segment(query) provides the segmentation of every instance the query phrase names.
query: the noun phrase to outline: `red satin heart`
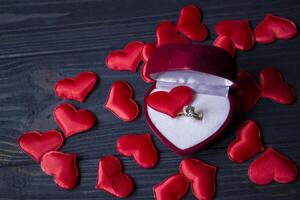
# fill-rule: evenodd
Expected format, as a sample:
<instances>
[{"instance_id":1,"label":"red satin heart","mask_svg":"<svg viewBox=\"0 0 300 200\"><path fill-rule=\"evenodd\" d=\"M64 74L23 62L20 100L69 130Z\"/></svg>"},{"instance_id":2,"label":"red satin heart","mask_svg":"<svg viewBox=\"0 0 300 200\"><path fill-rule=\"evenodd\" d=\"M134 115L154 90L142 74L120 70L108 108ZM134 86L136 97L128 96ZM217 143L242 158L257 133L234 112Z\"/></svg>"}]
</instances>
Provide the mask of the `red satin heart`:
<instances>
[{"instance_id":1,"label":"red satin heart","mask_svg":"<svg viewBox=\"0 0 300 200\"><path fill-rule=\"evenodd\" d=\"M178 31L186 36L190 39L196 41L202 41L206 39L208 35L208 32L206 26L201 23L201 14L198 8L194 5L187 5L180 10L179 16L176 27Z\"/></svg>"},{"instance_id":2,"label":"red satin heart","mask_svg":"<svg viewBox=\"0 0 300 200\"><path fill-rule=\"evenodd\" d=\"M280 17L272 15L273 14L267 14L263 20L257 25L254 31L255 39L257 42L264 43L271 43L275 41L276 39L280 39L285 40L293 38L297 33L297 27L294 22L285 18Z\"/></svg>"},{"instance_id":3,"label":"red satin heart","mask_svg":"<svg viewBox=\"0 0 300 200\"><path fill-rule=\"evenodd\" d=\"M178 113L182 110L184 106L188 105L192 102L193 98L193 93L192 89L186 86L179 86L174 88L168 92L164 91L159 91L151 93L147 98L147 105L148 105L155 110L166 114L172 117L172 118L176 117Z\"/></svg>"},{"instance_id":4,"label":"red satin heart","mask_svg":"<svg viewBox=\"0 0 300 200\"><path fill-rule=\"evenodd\" d=\"M55 151L53 151L46 153L42 158L41 163L40 165L42 170L48 175L53 176L54 180L55 183L60 187L64 189L71 189L75 187L77 185L78 181L78 172L76 160L76 155L74 154L67 154Z\"/></svg>"},{"instance_id":5,"label":"red satin heart","mask_svg":"<svg viewBox=\"0 0 300 200\"><path fill-rule=\"evenodd\" d=\"M231 55L233 58L235 55L235 46L233 42L229 37L225 36L220 36L218 37L214 40L213 45L214 46L221 48Z\"/></svg>"},{"instance_id":6,"label":"red satin heart","mask_svg":"<svg viewBox=\"0 0 300 200\"><path fill-rule=\"evenodd\" d=\"M187 181L185 177L179 174L175 174L165 179L160 183L157 185L153 186L154 198L156 200L178 200L184 197L184 196L187 192L189 187L189 182Z\"/></svg>"},{"instance_id":7,"label":"red satin heart","mask_svg":"<svg viewBox=\"0 0 300 200\"><path fill-rule=\"evenodd\" d=\"M77 110L73 105L69 104L59 104L54 110L53 114L56 122L63 132L66 138L67 138L78 133L86 131L92 128L96 122L96 118L93 113L85 109L83 109Z\"/></svg>"},{"instance_id":8,"label":"red satin heart","mask_svg":"<svg viewBox=\"0 0 300 200\"><path fill-rule=\"evenodd\" d=\"M199 160L193 159L185 159L181 161L179 169L181 174L183 174L189 181L191 183L192 191L194 195L197 199L206 200L212 199L215 193L216 181L216 167L214 166L209 165Z\"/></svg>"},{"instance_id":9,"label":"red satin heart","mask_svg":"<svg viewBox=\"0 0 300 200\"><path fill-rule=\"evenodd\" d=\"M98 171L98 177L96 187L96 189L100 189L105 191L115 196L120 198L127 197L133 190L133 182L131 178L123 173L122 165L120 161L116 157L112 156L105 156L99 160Z\"/></svg>"},{"instance_id":10,"label":"red satin heart","mask_svg":"<svg viewBox=\"0 0 300 200\"><path fill-rule=\"evenodd\" d=\"M124 70L134 72L137 70L138 66L142 59L142 55L141 54L144 44L141 42L137 41L133 41L133 42L128 43L123 50L116 50L111 52L106 58L106 66L111 69L114 70Z\"/></svg>"},{"instance_id":11,"label":"red satin heart","mask_svg":"<svg viewBox=\"0 0 300 200\"><path fill-rule=\"evenodd\" d=\"M133 99L133 91L131 87L127 82L123 81L118 81L113 83L111 87L105 104L104 103L105 108L112 112L113 114L122 120L126 121L127 122L132 121L137 117L139 113L139 109L137 104L136 103Z\"/></svg>"},{"instance_id":12,"label":"red satin heart","mask_svg":"<svg viewBox=\"0 0 300 200\"><path fill-rule=\"evenodd\" d=\"M283 155L278 152L271 147L269 147L264 153L251 163L248 169L248 175L250 180L254 183L259 185L263 185L268 184L274 180L275 181L279 183L289 183L295 180L297 176L297 168L295 164Z\"/></svg>"},{"instance_id":13,"label":"red satin heart","mask_svg":"<svg viewBox=\"0 0 300 200\"><path fill-rule=\"evenodd\" d=\"M95 73L91 72L81 72L74 78L67 78L60 80L56 83L55 88L56 95L62 98L67 99L72 99L81 102L83 102L86 96L88 95L95 85L97 81L97 77Z\"/></svg>"},{"instance_id":14,"label":"red satin heart","mask_svg":"<svg viewBox=\"0 0 300 200\"><path fill-rule=\"evenodd\" d=\"M42 156L46 153L50 151L58 150L62 145L64 140L63 137L60 132L59 132L55 130L48 130L50 131L46 131L42 134L39 132L35 131L31 131L23 133L19 138L18 141L19 146L22 150L24 152L34 160L38 163L41 161Z\"/></svg>"},{"instance_id":15,"label":"red satin heart","mask_svg":"<svg viewBox=\"0 0 300 200\"><path fill-rule=\"evenodd\" d=\"M182 43L187 44L189 43L189 40L182 35L178 33L178 32L175 26L170 22L166 21L167 22L160 22L156 28L156 34L157 46L160 46L164 44L174 43L178 44Z\"/></svg>"},{"instance_id":16,"label":"red satin heart","mask_svg":"<svg viewBox=\"0 0 300 200\"><path fill-rule=\"evenodd\" d=\"M147 62L149 58L155 49L156 47L156 45L152 43L148 43L144 45L142 52L142 57L143 61Z\"/></svg>"},{"instance_id":17,"label":"red satin heart","mask_svg":"<svg viewBox=\"0 0 300 200\"><path fill-rule=\"evenodd\" d=\"M215 31L216 32L218 36L226 36L232 39L232 40L234 44L237 49L245 51L250 49L253 47L254 43L254 37L251 29L248 20L226 20L219 22L216 24Z\"/></svg>"},{"instance_id":18,"label":"red satin heart","mask_svg":"<svg viewBox=\"0 0 300 200\"><path fill-rule=\"evenodd\" d=\"M142 66L141 72L141 76L143 80L147 83L152 83L155 82L151 79L147 77L146 76L145 74L147 66L148 59L152 53L155 49L156 47L155 45L151 43L146 43L148 44L145 44L143 49L142 52L142 56L144 63Z\"/></svg>"},{"instance_id":19,"label":"red satin heart","mask_svg":"<svg viewBox=\"0 0 300 200\"><path fill-rule=\"evenodd\" d=\"M286 82L285 82L281 73L281 72L276 69L269 67L265 67L264 69L260 71L260 77L261 95L262 97L270 99L278 103L284 104L288 104L293 103L296 99L296 95L294 89Z\"/></svg>"},{"instance_id":20,"label":"red satin heart","mask_svg":"<svg viewBox=\"0 0 300 200\"><path fill-rule=\"evenodd\" d=\"M259 152L264 150L264 147L262 143L261 136L261 132L259 127L255 122L251 120L246 120L248 121L243 122L238 128L235 134L236 134L236 139L232 141L229 145L227 149L227 154L229 158L233 161L237 163L241 163L247 160Z\"/></svg>"},{"instance_id":21,"label":"red satin heart","mask_svg":"<svg viewBox=\"0 0 300 200\"><path fill-rule=\"evenodd\" d=\"M124 156L133 157L136 163L140 166L144 168L151 168L155 166L157 162L158 158L157 152L155 147L152 142L150 134L129 134L119 137L116 143L116 150L121 154Z\"/></svg>"},{"instance_id":22,"label":"red satin heart","mask_svg":"<svg viewBox=\"0 0 300 200\"><path fill-rule=\"evenodd\" d=\"M244 71L239 71L238 74L237 84L235 88L233 90L233 97L234 101L235 111L240 114L250 111L255 105L259 99L260 97L260 89L253 75L248 72Z\"/></svg>"}]
</instances>

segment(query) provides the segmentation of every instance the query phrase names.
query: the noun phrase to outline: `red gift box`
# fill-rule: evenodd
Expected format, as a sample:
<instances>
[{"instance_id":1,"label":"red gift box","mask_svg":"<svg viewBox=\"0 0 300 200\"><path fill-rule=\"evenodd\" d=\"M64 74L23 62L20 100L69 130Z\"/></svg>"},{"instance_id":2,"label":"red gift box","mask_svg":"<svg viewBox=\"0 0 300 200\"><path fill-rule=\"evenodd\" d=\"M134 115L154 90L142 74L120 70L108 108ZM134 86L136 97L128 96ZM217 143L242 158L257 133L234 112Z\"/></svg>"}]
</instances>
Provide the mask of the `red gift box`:
<instances>
[{"instance_id":1,"label":"red gift box","mask_svg":"<svg viewBox=\"0 0 300 200\"><path fill-rule=\"evenodd\" d=\"M178 154L187 154L192 153L202 148L222 133L229 123L231 119L233 111L233 104L230 89L236 85L237 69L235 59L230 56L227 52L217 47L201 44L167 44L156 48L149 58L145 75L155 81L145 95L143 108L147 123L153 131L163 143ZM203 112L203 119L199 120L189 117L177 117L173 118L163 113L157 111L148 106L146 99L152 93L158 91L170 91L172 88L183 85L192 88L194 92L194 98L191 104L197 110Z\"/></svg>"}]
</instances>

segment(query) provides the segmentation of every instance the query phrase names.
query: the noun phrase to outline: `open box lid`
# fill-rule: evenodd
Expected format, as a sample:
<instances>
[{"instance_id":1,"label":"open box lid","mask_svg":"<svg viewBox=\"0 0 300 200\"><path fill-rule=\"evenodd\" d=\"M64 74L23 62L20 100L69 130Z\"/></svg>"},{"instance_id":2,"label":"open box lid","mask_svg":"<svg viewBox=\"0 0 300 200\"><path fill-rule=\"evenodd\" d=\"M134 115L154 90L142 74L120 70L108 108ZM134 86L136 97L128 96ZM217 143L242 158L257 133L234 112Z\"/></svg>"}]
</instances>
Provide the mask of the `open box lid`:
<instances>
[{"instance_id":1,"label":"open box lid","mask_svg":"<svg viewBox=\"0 0 300 200\"><path fill-rule=\"evenodd\" d=\"M180 85L186 85L192 87L195 91L215 94L216 95L227 96L229 88L235 86L237 75L237 69L235 59L225 51L220 48L208 45L200 44L167 44L156 48L152 54L150 55L145 73L146 76L156 81L156 87L168 89Z\"/></svg>"}]
</instances>

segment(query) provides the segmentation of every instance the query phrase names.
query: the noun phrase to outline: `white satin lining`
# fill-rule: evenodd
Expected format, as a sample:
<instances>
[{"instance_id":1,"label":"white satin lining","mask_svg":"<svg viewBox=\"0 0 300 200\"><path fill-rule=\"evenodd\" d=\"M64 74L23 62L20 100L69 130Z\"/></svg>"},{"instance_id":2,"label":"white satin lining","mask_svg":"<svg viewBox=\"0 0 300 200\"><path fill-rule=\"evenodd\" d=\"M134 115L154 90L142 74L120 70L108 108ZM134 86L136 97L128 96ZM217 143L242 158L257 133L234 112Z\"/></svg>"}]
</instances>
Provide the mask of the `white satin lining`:
<instances>
[{"instance_id":1,"label":"white satin lining","mask_svg":"<svg viewBox=\"0 0 300 200\"><path fill-rule=\"evenodd\" d=\"M195 94L194 99L191 105L194 107L197 112L203 112L203 120L198 120L193 118L181 116L183 117L172 118L169 116L153 109L149 106L147 106L147 112L149 117L153 124L160 133L170 142L176 147L182 150L190 148L202 142L203 142L211 136L220 129L228 117L230 112L230 103L228 98L223 96L210 95L206 94L200 94ZM161 89L155 89L151 92L162 91ZM170 90L162 90L164 91L168 91Z\"/></svg>"},{"instance_id":2,"label":"white satin lining","mask_svg":"<svg viewBox=\"0 0 300 200\"><path fill-rule=\"evenodd\" d=\"M231 81L224 78L202 72L198 72L190 70L179 70L177 71L173 71L157 73L151 75L152 78L156 80L156 88L168 90L175 87L183 85L191 87L196 93L214 95L219 96L223 96L228 97L229 87L233 84Z\"/></svg>"}]
</instances>

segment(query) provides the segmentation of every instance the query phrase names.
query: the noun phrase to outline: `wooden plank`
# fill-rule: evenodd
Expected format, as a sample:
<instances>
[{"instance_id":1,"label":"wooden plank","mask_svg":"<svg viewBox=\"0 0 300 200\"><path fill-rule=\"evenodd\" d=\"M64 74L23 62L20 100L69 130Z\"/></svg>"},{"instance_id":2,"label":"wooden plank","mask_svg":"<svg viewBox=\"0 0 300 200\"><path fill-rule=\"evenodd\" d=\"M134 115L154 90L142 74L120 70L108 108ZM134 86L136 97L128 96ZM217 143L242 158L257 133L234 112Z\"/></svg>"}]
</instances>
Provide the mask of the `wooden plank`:
<instances>
[{"instance_id":1,"label":"wooden plank","mask_svg":"<svg viewBox=\"0 0 300 200\"><path fill-rule=\"evenodd\" d=\"M81 0L44 1L30 0L26 1L16 0L0 2L0 155L0 199L115 199L101 191L94 190L98 159L103 155L112 154L122 158L126 171L135 179L136 189L130 199L152 199L152 186L178 170L178 165L183 157L178 156L171 152L154 137L154 141L160 152L160 161L158 166L151 170L140 169L130 159L121 157L115 152L115 141L120 135L130 132L150 132L142 114L132 123L123 123L102 107L110 85L117 80L126 80L133 85L136 99L141 107L144 94L149 85L143 82L139 75L127 72L114 72L107 69L104 64L105 57L109 51L120 48L131 40L153 41L155 27L158 22L165 19L176 21L178 10L188 2L171 0L156 1L118 0L111 1ZM69 101L80 108L88 108L95 113L99 121L96 127L90 131L70 138L63 146L62 152L78 153L81 178L79 186L71 191L64 191L57 188L49 177L42 173L38 165L19 150L16 144L17 137L24 131L33 129L42 130L57 128L52 118L52 110L58 103L67 102L56 97L53 91L53 87L56 81L65 76L72 76L81 71L94 71L100 76L100 82L84 104ZM226 150L228 144L234 137L232 133L237 123L245 119L253 119L259 122L263 128L264 143L268 146L273 146L285 154L299 165L300 159L300 135L296 133L300 127L299 120L300 106L299 102L289 106L276 104L267 100L261 100L252 112L243 117L237 118L235 123L214 144L192 156L218 166L218 184L216 199L279 199L299 199L299 181L286 185L273 183L267 186L256 186L247 179L247 168L250 161L238 166L227 159ZM296 23L300 25L300 4L296 1L244 1L232 0L222 4L217 0L211 1L192 1L202 9L204 22L210 28L211 38L205 43L211 43L215 37L213 30L214 24L221 19L250 19L253 27L262 19L265 13L270 12L293 19ZM238 67L256 73L264 66L274 66L283 71L285 77L295 88L296 92L300 95L299 63L300 39L298 37L289 41L280 41L270 45L257 45L253 51L238 53ZM194 199L191 192L184 199Z\"/></svg>"}]
</instances>

